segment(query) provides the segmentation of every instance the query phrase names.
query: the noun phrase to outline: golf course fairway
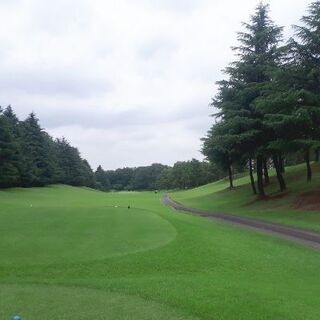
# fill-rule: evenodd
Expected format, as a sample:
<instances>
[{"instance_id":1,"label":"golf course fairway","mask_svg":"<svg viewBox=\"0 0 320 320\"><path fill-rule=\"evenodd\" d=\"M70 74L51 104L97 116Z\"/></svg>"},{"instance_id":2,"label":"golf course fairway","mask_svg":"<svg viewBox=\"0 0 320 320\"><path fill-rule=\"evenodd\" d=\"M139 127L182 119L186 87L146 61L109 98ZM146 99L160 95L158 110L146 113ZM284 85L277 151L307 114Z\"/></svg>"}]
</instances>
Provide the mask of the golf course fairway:
<instances>
[{"instance_id":1,"label":"golf course fairway","mask_svg":"<svg viewBox=\"0 0 320 320\"><path fill-rule=\"evenodd\" d=\"M178 212L161 204L162 193L144 192L105 193L83 188L76 188L61 185L42 188L0 190L0 319L8 320L19 314L23 320L116 319L159 319L174 320L178 319L249 320L283 320L318 319L320 311L320 252L293 242L220 222ZM177 198L196 205L196 200L185 200L204 196L203 206L209 206L208 194L195 190L177 194ZM226 197L223 186L217 191ZM307 219L306 225L312 223Z\"/></svg>"}]
</instances>

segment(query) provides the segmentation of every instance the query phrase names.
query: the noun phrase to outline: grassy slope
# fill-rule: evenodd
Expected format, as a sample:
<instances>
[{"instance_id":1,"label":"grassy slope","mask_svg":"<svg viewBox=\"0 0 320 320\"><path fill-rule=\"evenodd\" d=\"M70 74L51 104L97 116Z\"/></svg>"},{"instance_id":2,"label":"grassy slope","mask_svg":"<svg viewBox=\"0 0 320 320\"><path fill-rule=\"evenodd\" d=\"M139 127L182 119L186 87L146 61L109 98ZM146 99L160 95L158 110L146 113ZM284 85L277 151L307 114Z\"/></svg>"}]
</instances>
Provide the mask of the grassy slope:
<instances>
[{"instance_id":1,"label":"grassy slope","mask_svg":"<svg viewBox=\"0 0 320 320\"><path fill-rule=\"evenodd\" d=\"M320 280L319 276L320 258L319 252L279 239L200 218L179 213L164 207L159 200L159 196L152 193L122 193L106 194L88 190L59 186L48 188L0 192L0 226L5 225L0 232L0 246L5 238L6 248L2 244L0 264L0 319L8 319L15 313L21 313L25 320L66 320L71 318L82 319L202 319L253 320L268 319L272 320L317 319L320 311ZM114 256L113 244L119 247L119 243L126 243L125 249L120 245L122 255ZM77 243L72 251L67 241L70 231L72 244ZM126 207L129 203L134 209L113 208L115 205ZM20 246L19 257L10 254ZM144 237L139 237L137 230L142 230ZM40 253L49 247L45 257ZM106 238L101 231L104 227L106 231ZM56 239L51 228L57 232ZM137 245L140 251L135 253ZM57 255L49 253L59 251ZM94 235L88 232L94 230Z\"/></svg>"},{"instance_id":2,"label":"grassy slope","mask_svg":"<svg viewBox=\"0 0 320 320\"><path fill-rule=\"evenodd\" d=\"M305 165L300 165L287 168L285 176L288 184L288 192L283 196L279 196L277 182L274 175L271 180L271 185L266 188L267 193L272 195L266 200L261 200L257 201L255 196L253 196L249 182L249 177L245 177L238 179L235 183L237 187L232 191L228 190L228 181L221 181L191 190L173 193L173 198L182 203L191 207L200 208L213 211L223 212L252 217L279 223L291 225L313 230L320 231L320 211L309 211L293 208L293 204L296 198L302 194L311 191L320 190L320 164L313 164L314 175L312 183L306 183Z\"/></svg>"}]
</instances>

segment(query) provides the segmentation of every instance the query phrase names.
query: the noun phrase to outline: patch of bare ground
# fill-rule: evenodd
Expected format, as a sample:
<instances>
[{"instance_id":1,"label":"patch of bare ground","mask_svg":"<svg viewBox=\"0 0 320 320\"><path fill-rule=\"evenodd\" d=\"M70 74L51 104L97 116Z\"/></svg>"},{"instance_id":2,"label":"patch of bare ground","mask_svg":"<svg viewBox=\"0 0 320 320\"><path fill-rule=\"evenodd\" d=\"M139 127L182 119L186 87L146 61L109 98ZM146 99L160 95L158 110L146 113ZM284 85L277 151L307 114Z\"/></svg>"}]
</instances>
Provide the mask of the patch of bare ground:
<instances>
[{"instance_id":1,"label":"patch of bare ground","mask_svg":"<svg viewBox=\"0 0 320 320\"><path fill-rule=\"evenodd\" d=\"M295 209L310 211L319 211L320 213L320 190L315 190L317 191L308 192L301 194L296 197L292 206Z\"/></svg>"},{"instance_id":2,"label":"patch of bare ground","mask_svg":"<svg viewBox=\"0 0 320 320\"><path fill-rule=\"evenodd\" d=\"M288 196L289 194L289 192L283 192L277 191L279 192L274 192L269 194L262 197L257 195L254 199L248 202L247 202L245 206L249 206L256 203L262 201L266 201L264 202L270 201L282 199ZM275 205L276 206L277 206L276 202Z\"/></svg>"}]
</instances>

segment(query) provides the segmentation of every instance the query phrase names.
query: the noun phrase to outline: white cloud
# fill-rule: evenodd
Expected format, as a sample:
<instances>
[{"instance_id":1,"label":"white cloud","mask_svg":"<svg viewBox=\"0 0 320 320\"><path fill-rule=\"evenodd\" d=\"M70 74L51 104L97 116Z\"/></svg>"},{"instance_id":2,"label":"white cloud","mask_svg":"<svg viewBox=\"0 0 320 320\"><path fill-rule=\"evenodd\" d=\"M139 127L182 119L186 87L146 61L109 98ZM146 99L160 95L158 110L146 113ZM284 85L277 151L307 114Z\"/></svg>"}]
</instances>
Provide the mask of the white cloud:
<instances>
[{"instance_id":1,"label":"white cloud","mask_svg":"<svg viewBox=\"0 0 320 320\"><path fill-rule=\"evenodd\" d=\"M209 115L213 111L207 106L215 92L215 82L223 77L221 71L234 57L230 48L236 42L236 32L241 30L241 21L248 19L259 1L253 0L239 1L233 0L62 0L49 2L38 0L17 0L13 1L0 1L0 17L2 25L0 29L0 103L13 105L19 116L24 117L33 110L37 113L43 127L55 136L65 136L78 148L94 167L101 163L106 168L143 165L155 162L170 163L195 157L201 158L199 138L205 134L211 122ZM287 26L284 34L291 35L290 25L298 22L306 7L307 0L270 0L272 16L278 24Z\"/></svg>"}]
</instances>

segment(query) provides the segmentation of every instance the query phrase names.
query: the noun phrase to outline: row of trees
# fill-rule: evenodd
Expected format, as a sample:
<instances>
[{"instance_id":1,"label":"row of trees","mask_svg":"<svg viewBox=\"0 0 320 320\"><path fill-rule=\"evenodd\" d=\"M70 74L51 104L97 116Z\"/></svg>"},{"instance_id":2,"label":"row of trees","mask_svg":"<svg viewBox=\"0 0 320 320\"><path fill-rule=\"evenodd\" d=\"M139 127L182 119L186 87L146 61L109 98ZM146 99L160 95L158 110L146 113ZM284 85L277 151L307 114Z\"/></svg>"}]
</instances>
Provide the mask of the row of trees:
<instances>
[{"instance_id":1,"label":"row of trees","mask_svg":"<svg viewBox=\"0 0 320 320\"><path fill-rule=\"evenodd\" d=\"M222 171L215 166L206 162L201 162L195 159L184 162L178 162L172 167L159 164L154 164L145 167L127 168L104 171L100 165L94 173L87 161L82 158L77 148L71 146L65 138L59 139L54 139L42 129L36 116L33 112L23 121L19 120L10 105L4 109L0 108L0 188L45 186L51 184L64 184L76 186L87 186L105 191L114 190L149 190L182 188L181 189L195 187L224 177Z\"/></svg>"},{"instance_id":2,"label":"row of trees","mask_svg":"<svg viewBox=\"0 0 320 320\"><path fill-rule=\"evenodd\" d=\"M228 79L218 82L218 93L211 104L219 111L214 116L215 122L203 140L203 153L207 159L218 165L229 173L230 187L233 188L232 169L235 164L247 165L250 173L252 190L262 196L265 196L265 185L269 183L268 169L271 163L274 166L281 191L286 190L286 182L283 174L285 158L290 157L304 158L306 165L308 182L312 177L312 169L310 162L315 154L315 159L319 161L320 139L320 1L315 1L309 6L307 15L302 17L300 26L294 26L295 36L284 44L282 34L283 28L274 24L269 15L269 6L261 3L253 14L249 23L244 23L244 32L238 33L238 46L233 48L238 59L231 63L225 70ZM254 178L254 169L257 174L257 185Z\"/></svg>"},{"instance_id":3,"label":"row of trees","mask_svg":"<svg viewBox=\"0 0 320 320\"><path fill-rule=\"evenodd\" d=\"M115 190L119 191L124 190L135 190L139 191L144 190L154 190L183 189L195 187L217 180L223 177L223 172L215 166L207 162L201 162L193 158L191 161L179 162L175 163L173 167L166 166L161 164L153 164L149 166L133 168L127 168L105 171L100 165L95 173L96 187L104 191Z\"/></svg>"},{"instance_id":4,"label":"row of trees","mask_svg":"<svg viewBox=\"0 0 320 320\"><path fill-rule=\"evenodd\" d=\"M71 146L65 138L55 140L51 137L40 127L39 122L34 113L31 113L24 121L20 121L15 114L10 106L5 109L0 108L0 187L4 188L13 187L27 187L42 186L57 183L67 184L77 186L83 186L94 187L94 175L87 161L81 158L80 154L77 148Z\"/></svg>"}]
</instances>

